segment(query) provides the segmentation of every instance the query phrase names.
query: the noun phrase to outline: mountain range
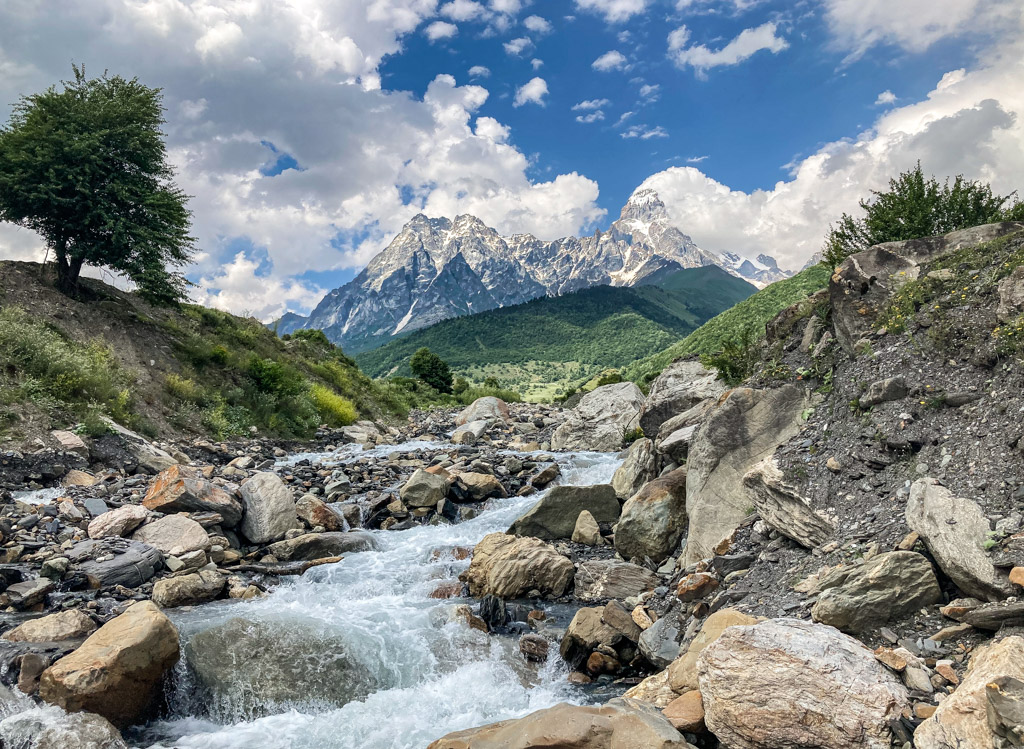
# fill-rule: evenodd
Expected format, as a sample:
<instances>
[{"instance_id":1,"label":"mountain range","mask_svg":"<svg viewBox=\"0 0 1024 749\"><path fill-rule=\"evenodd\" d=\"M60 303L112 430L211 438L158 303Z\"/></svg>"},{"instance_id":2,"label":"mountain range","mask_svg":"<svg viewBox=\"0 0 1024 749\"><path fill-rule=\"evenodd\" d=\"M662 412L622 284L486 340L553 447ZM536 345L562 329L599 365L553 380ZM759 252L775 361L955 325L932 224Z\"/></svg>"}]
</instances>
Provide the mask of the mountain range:
<instances>
[{"instance_id":1,"label":"mountain range","mask_svg":"<svg viewBox=\"0 0 1024 749\"><path fill-rule=\"evenodd\" d=\"M452 219L416 215L386 247L352 281L328 293L307 318L290 312L275 323L279 335L301 328L318 328L352 355L374 348L396 336L449 319L597 286L635 286L649 284L681 269L715 265L760 287L792 274L779 268L773 258L760 254L754 261L732 253L720 255L701 249L670 220L664 203L653 189L636 190L607 231L596 231L593 235L544 241L528 233L503 236L474 216L464 214Z\"/></svg>"}]
</instances>

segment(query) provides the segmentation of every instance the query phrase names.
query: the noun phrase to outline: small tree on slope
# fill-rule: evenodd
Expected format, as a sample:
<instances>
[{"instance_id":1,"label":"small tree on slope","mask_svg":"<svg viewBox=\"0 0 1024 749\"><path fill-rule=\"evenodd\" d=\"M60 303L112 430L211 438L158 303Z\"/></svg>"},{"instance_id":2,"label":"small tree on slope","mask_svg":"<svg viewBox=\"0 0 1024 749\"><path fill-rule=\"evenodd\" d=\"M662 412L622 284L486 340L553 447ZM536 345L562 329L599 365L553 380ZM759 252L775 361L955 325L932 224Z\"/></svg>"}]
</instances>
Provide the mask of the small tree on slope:
<instances>
[{"instance_id":1,"label":"small tree on slope","mask_svg":"<svg viewBox=\"0 0 1024 749\"><path fill-rule=\"evenodd\" d=\"M445 393L452 393L453 378L448 364L426 347L422 347L413 354L409 362L412 372L420 379L440 392Z\"/></svg>"},{"instance_id":2,"label":"small tree on slope","mask_svg":"<svg viewBox=\"0 0 1024 749\"><path fill-rule=\"evenodd\" d=\"M189 283L175 270L191 260L195 241L189 234L191 214L186 206L187 196L172 182L173 172L167 161L161 126L164 122L161 91L118 76L87 79L83 67L74 67L74 79L22 99L15 105L8 124L0 130L0 219L37 231L55 255L59 288L66 294L75 294L83 265L103 267L125 274L150 300L171 301L182 298Z\"/></svg>"}]
</instances>

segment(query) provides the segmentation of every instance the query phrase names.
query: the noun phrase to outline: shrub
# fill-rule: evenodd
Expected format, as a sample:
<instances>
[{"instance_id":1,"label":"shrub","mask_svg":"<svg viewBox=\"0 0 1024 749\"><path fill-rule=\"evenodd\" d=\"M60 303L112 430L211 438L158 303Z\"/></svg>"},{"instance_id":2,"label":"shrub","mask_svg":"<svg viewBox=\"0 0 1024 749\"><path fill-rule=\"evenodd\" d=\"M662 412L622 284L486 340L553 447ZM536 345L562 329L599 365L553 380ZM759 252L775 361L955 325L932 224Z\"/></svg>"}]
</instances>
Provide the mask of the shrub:
<instances>
[{"instance_id":1,"label":"shrub","mask_svg":"<svg viewBox=\"0 0 1024 749\"><path fill-rule=\"evenodd\" d=\"M304 383L302 376L291 367L271 359L262 359L254 353L249 360L246 372L256 388L261 393L279 396L286 396L295 395L302 391Z\"/></svg>"},{"instance_id":2,"label":"shrub","mask_svg":"<svg viewBox=\"0 0 1024 749\"><path fill-rule=\"evenodd\" d=\"M452 388L454 394L459 395L465 392L469 387L469 383L464 377L458 377L454 379Z\"/></svg>"},{"instance_id":3,"label":"shrub","mask_svg":"<svg viewBox=\"0 0 1024 749\"><path fill-rule=\"evenodd\" d=\"M717 353L701 355L700 360L705 367L717 369L718 377L731 386L736 386L750 376L757 361L757 354L754 335L751 328L744 328L738 338L725 341L721 349Z\"/></svg>"},{"instance_id":4,"label":"shrub","mask_svg":"<svg viewBox=\"0 0 1024 749\"><path fill-rule=\"evenodd\" d=\"M450 393L452 389L452 376L449 366L442 359L427 348L423 347L416 351L409 360L410 368L415 375L441 393Z\"/></svg>"},{"instance_id":5,"label":"shrub","mask_svg":"<svg viewBox=\"0 0 1024 749\"><path fill-rule=\"evenodd\" d=\"M165 378L165 388L170 395L182 401L197 404L201 404L204 400L202 389L191 379L182 377L176 374L172 373Z\"/></svg>"},{"instance_id":6,"label":"shrub","mask_svg":"<svg viewBox=\"0 0 1024 749\"><path fill-rule=\"evenodd\" d=\"M624 380L622 376L618 371L613 371L601 375L597 381L595 387L605 386L604 385L620 383Z\"/></svg>"},{"instance_id":7,"label":"shrub","mask_svg":"<svg viewBox=\"0 0 1024 749\"><path fill-rule=\"evenodd\" d=\"M355 406L347 399L339 395L325 385L315 384L310 391L311 397L323 421L331 426L346 426L355 422L358 416Z\"/></svg>"},{"instance_id":8,"label":"shrub","mask_svg":"<svg viewBox=\"0 0 1024 749\"><path fill-rule=\"evenodd\" d=\"M645 437L643 430L638 427L631 430L625 431L623 437L623 447L627 447L636 441Z\"/></svg>"}]
</instances>

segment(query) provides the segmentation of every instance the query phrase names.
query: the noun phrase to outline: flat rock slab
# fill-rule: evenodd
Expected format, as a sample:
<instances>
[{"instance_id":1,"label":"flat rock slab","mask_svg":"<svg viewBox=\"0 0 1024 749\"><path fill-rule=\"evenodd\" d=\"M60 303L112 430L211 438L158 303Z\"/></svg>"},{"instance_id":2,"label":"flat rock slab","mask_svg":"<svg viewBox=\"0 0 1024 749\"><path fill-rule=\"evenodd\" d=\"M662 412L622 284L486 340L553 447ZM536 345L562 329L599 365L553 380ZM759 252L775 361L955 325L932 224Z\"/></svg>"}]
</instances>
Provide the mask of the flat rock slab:
<instances>
[{"instance_id":1,"label":"flat rock slab","mask_svg":"<svg viewBox=\"0 0 1024 749\"><path fill-rule=\"evenodd\" d=\"M574 580L576 597L584 601L596 601L608 599L624 599L651 590L659 584L659 579L653 572L641 566L616 560L597 560L582 563L577 570Z\"/></svg>"}]
</instances>

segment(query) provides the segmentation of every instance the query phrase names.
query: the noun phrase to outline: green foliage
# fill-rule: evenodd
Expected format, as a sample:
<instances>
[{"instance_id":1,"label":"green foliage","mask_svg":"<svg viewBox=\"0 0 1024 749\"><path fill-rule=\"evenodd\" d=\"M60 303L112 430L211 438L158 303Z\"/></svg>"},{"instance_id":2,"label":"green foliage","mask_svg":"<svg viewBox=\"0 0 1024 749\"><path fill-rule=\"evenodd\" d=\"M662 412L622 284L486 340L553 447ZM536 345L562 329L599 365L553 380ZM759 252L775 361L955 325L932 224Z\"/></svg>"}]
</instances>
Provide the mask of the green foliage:
<instances>
[{"instance_id":1,"label":"green foliage","mask_svg":"<svg viewBox=\"0 0 1024 749\"><path fill-rule=\"evenodd\" d=\"M190 217L185 194L174 185L161 130L164 121L161 91L115 75L87 79L83 68L74 67L74 79L18 101L7 125L0 130L0 218L40 233L55 256L60 289L68 293L76 293L82 265L105 267L124 274L153 302L176 301L184 296L188 283L178 270L191 259L195 239L189 235Z\"/></svg>"},{"instance_id":2,"label":"green foliage","mask_svg":"<svg viewBox=\"0 0 1024 749\"><path fill-rule=\"evenodd\" d=\"M744 328L737 338L724 341L722 347L719 351L709 354L702 354L700 358L705 367L717 369L720 380L731 386L738 385L751 375L758 361L758 357L755 334L751 328Z\"/></svg>"},{"instance_id":3,"label":"green foliage","mask_svg":"<svg viewBox=\"0 0 1024 749\"><path fill-rule=\"evenodd\" d=\"M860 201L864 217L856 218L844 213L837 223L831 227L823 249L824 262L834 268L850 255L879 243L911 239L947 233L959 229L1001 220L1021 210L1015 203L1006 214L1001 208L1012 197L995 195L989 185L964 179L962 175L956 176L951 184L948 178L941 184L933 177L925 178L919 161L914 168L889 181L889 190L882 192L872 190L872 198Z\"/></svg>"},{"instance_id":4,"label":"green foliage","mask_svg":"<svg viewBox=\"0 0 1024 749\"><path fill-rule=\"evenodd\" d=\"M496 389L500 388L500 384L496 377L492 376L489 376L484 379L483 385L485 388Z\"/></svg>"},{"instance_id":5,"label":"green foliage","mask_svg":"<svg viewBox=\"0 0 1024 749\"><path fill-rule=\"evenodd\" d=\"M179 400L199 405L205 401L206 397L201 388L190 378L185 378L171 372L165 379L165 387L168 393Z\"/></svg>"},{"instance_id":6,"label":"green foliage","mask_svg":"<svg viewBox=\"0 0 1024 749\"><path fill-rule=\"evenodd\" d=\"M409 361L410 368L417 377L441 393L452 393L453 378L448 364L437 355L432 352L426 347L420 347L412 356Z\"/></svg>"},{"instance_id":7,"label":"green foliage","mask_svg":"<svg viewBox=\"0 0 1024 749\"><path fill-rule=\"evenodd\" d=\"M638 427L631 430L625 431L623 437L623 447L626 447L630 445L634 442L645 437L643 430Z\"/></svg>"},{"instance_id":8,"label":"green foliage","mask_svg":"<svg viewBox=\"0 0 1024 749\"><path fill-rule=\"evenodd\" d=\"M616 370L602 374L596 381L595 387L623 382L623 378L620 372Z\"/></svg>"},{"instance_id":9,"label":"green foliage","mask_svg":"<svg viewBox=\"0 0 1024 749\"><path fill-rule=\"evenodd\" d=\"M330 426L338 427L350 425L356 421L358 415L354 405L348 400L339 395L329 388L320 384L314 384L310 391L312 399L317 408L322 420Z\"/></svg>"},{"instance_id":10,"label":"green foliage","mask_svg":"<svg viewBox=\"0 0 1024 749\"><path fill-rule=\"evenodd\" d=\"M469 383L464 377L456 377L453 382L452 391L455 395L460 395L466 391L469 387Z\"/></svg>"}]
</instances>

